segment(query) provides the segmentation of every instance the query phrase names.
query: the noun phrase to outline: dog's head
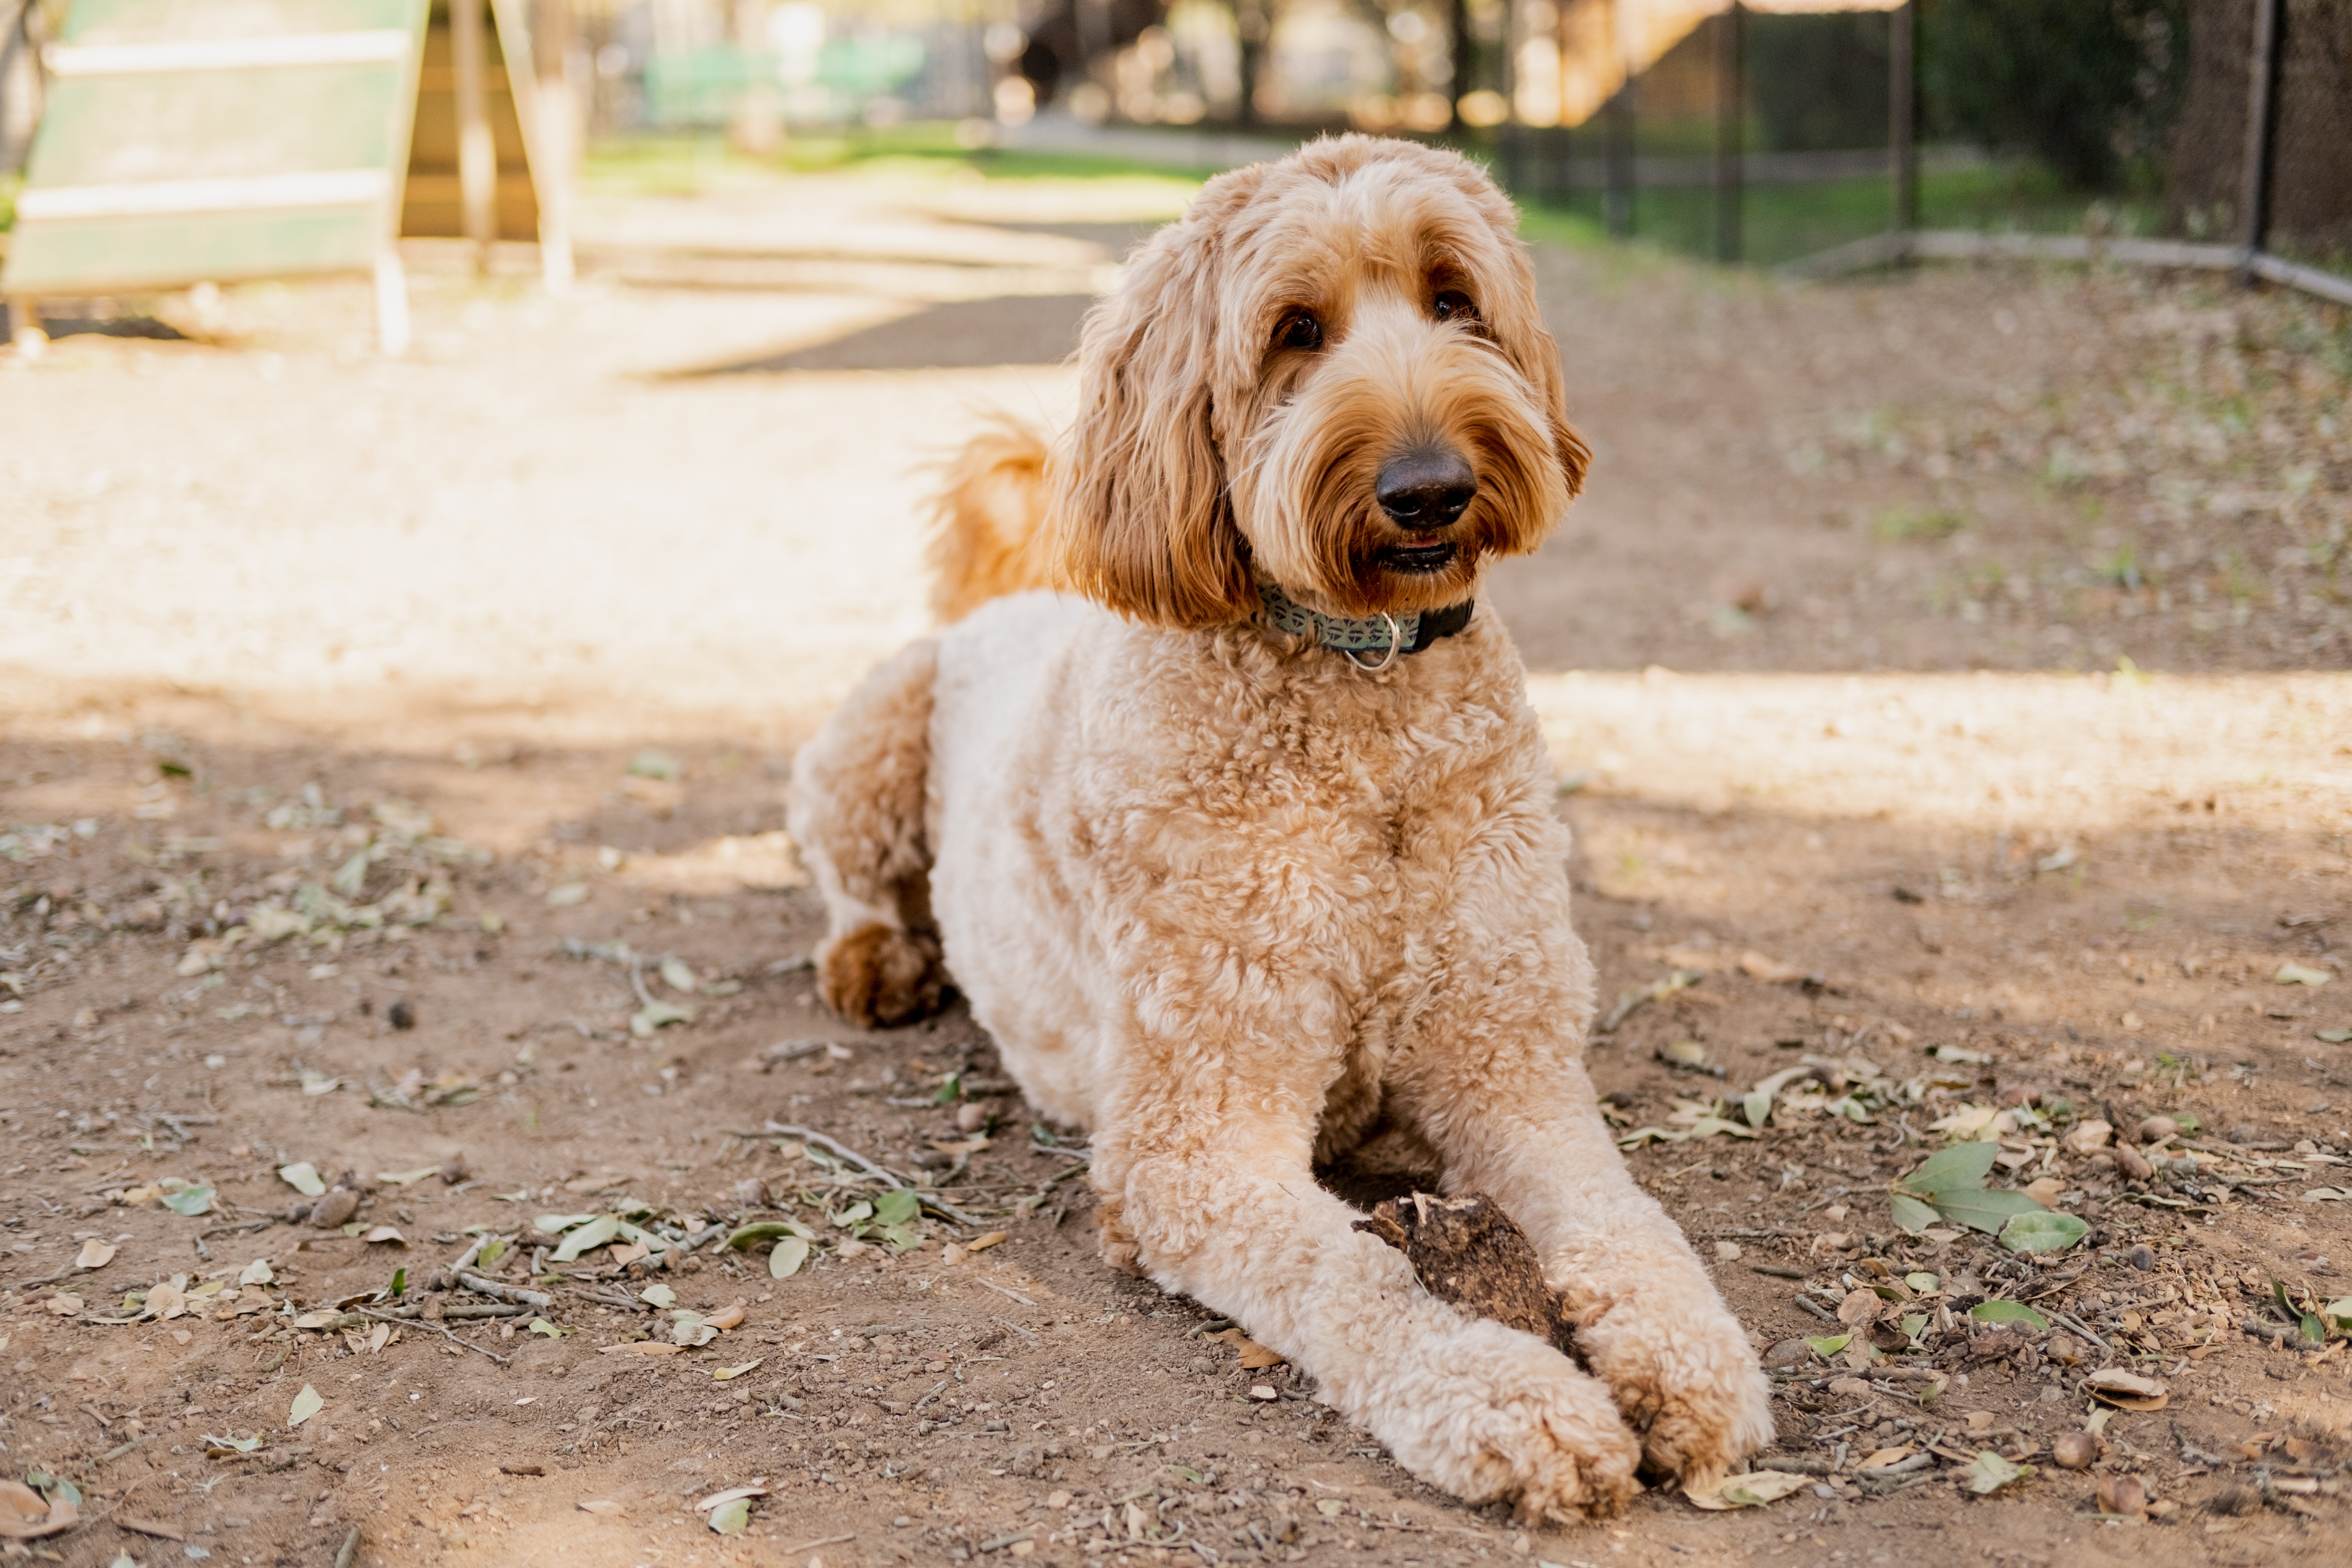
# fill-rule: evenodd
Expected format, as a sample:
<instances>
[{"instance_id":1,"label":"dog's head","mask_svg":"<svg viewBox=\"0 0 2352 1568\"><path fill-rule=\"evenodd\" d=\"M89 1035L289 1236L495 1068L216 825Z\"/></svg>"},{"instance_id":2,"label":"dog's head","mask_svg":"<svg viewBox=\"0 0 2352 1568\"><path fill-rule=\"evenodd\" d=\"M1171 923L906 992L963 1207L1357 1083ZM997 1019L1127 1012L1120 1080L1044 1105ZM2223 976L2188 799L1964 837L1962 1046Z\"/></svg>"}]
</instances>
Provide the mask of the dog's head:
<instances>
[{"instance_id":1,"label":"dog's head","mask_svg":"<svg viewBox=\"0 0 2352 1568\"><path fill-rule=\"evenodd\" d=\"M1089 315L1080 348L1081 408L1056 473L1052 538L1064 578L1112 609L1160 625L1204 627L1255 614L1261 576L1310 607L1354 616L1443 607L1470 597L1486 557L1531 552L1560 517L1580 484L1588 451L1566 420L1559 354L1537 311L1532 273L1509 203L1482 172L1458 155L1406 142L1348 135L1211 181L1182 219L1163 228L1130 259L1126 285Z\"/></svg>"}]
</instances>

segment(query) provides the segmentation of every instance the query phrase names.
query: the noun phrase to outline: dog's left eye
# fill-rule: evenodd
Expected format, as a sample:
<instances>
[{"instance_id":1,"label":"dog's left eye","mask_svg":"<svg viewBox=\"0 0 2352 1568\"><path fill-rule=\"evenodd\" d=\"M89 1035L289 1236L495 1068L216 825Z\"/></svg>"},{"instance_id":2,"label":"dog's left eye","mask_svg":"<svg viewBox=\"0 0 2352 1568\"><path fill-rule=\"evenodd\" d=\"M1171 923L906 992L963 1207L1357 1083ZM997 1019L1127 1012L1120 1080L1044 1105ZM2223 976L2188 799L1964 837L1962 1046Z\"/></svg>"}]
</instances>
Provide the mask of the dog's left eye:
<instances>
[{"instance_id":1,"label":"dog's left eye","mask_svg":"<svg viewBox=\"0 0 2352 1568\"><path fill-rule=\"evenodd\" d=\"M1432 303L1433 315L1440 321L1475 322L1479 317L1474 301L1464 292L1449 289L1438 293Z\"/></svg>"},{"instance_id":2,"label":"dog's left eye","mask_svg":"<svg viewBox=\"0 0 2352 1568\"><path fill-rule=\"evenodd\" d=\"M1296 311L1284 318L1276 333L1276 345L1284 349L1311 351L1320 348L1323 339L1322 325L1311 312Z\"/></svg>"}]
</instances>

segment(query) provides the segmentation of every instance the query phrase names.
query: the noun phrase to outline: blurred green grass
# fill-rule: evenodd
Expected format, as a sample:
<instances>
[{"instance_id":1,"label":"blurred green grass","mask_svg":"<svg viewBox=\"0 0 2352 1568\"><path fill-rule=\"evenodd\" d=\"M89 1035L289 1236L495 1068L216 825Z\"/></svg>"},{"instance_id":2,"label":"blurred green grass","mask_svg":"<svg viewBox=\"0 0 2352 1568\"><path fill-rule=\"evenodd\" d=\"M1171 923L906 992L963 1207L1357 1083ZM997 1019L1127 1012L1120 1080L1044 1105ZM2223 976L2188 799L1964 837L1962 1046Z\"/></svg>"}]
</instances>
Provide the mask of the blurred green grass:
<instances>
[{"instance_id":1,"label":"blurred green grass","mask_svg":"<svg viewBox=\"0 0 2352 1568\"><path fill-rule=\"evenodd\" d=\"M1185 169L1123 158L962 145L955 124L941 122L849 130L824 136L796 136L773 155L752 155L733 148L719 134L637 136L602 142L592 148L583 162L583 182L592 192L617 195L690 195L702 193L730 177L845 172L886 178L979 176L992 180L1133 181L1189 194L1219 170L1213 168Z\"/></svg>"},{"instance_id":2,"label":"blurred green grass","mask_svg":"<svg viewBox=\"0 0 2352 1568\"><path fill-rule=\"evenodd\" d=\"M1992 166L1922 174L1919 195L1919 224L1923 228L2047 234L2079 234L2094 226L2106 233L2152 235L2158 231L2161 210L2154 200L2101 198L2069 190L2038 165ZM1749 185L1743 191L1741 258L1748 265L1773 267L1885 231L1892 225L1892 181L1883 174L1814 182ZM1716 255L1715 195L1710 187L1638 190L1634 205L1634 237L1690 258L1711 258ZM1597 191L1538 201L1534 206L1600 231L1602 197Z\"/></svg>"}]
</instances>

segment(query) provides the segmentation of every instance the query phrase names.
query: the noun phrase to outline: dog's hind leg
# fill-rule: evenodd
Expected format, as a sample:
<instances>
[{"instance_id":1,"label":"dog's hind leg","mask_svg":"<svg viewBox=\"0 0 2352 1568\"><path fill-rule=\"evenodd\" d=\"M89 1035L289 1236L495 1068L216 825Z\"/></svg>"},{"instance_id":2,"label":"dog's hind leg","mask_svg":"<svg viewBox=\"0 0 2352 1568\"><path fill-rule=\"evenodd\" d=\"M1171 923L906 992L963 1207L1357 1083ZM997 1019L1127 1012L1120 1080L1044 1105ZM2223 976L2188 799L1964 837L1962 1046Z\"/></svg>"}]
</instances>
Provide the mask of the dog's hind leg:
<instances>
[{"instance_id":1,"label":"dog's hind leg","mask_svg":"<svg viewBox=\"0 0 2352 1568\"><path fill-rule=\"evenodd\" d=\"M914 643L871 673L796 755L788 821L793 839L827 906L829 931L814 954L822 996L843 1017L864 1027L900 1026L937 1011L948 984L929 904L929 851L924 822L937 643L927 639Z\"/></svg>"}]
</instances>

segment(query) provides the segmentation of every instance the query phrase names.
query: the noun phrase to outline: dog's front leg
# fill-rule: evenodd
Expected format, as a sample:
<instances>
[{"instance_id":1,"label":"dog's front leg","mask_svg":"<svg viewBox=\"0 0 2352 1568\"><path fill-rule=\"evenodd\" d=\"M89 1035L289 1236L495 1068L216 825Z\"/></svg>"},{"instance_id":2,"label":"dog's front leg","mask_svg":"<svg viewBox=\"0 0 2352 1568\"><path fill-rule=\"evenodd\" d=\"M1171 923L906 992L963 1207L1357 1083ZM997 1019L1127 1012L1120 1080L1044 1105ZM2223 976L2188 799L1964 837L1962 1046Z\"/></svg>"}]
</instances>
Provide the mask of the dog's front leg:
<instances>
[{"instance_id":1,"label":"dog's front leg","mask_svg":"<svg viewBox=\"0 0 2352 1568\"><path fill-rule=\"evenodd\" d=\"M1375 1434L1412 1472L1469 1500L1511 1500L1528 1520L1614 1512L1635 1492L1639 1450L1604 1385L1536 1337L1461 1313L1422 1290L1401 1252L1352 1227L1360 1214L1318 1187L1309 1168L1314 1108L1291 1084L1254 1085L1235 1075L1202 1068L1202 1053L1192 1049L1163 1058L1192 1064L1192 1092L1171 1088L1173 1071L1097 1131L1096 1178L1106 1197L1108 1244L1162 1284L1228 1315L1320 1383L1320 1398Z\"/></svg>"},{"instance_id":2,"label":"dog's front leg","mask_svg":"<svg viewBox=\"0 0 2352 1568\"><path fill-rule=\"evenodd\" d=\"M1582 1064L1547 1048L1424 1062L1410 1078L1413 1111L1444 1162L1446 1190L1491 1194L1530 1236L1550 1283L1578 1323L1578 1342L1638 1433L1649 1465L1691 1484L1706 1484L1766 1445L1773 1435L1768 1384L1752 1347L1674 1219L1635 1184L1603 1121Z\"/></svg>"}]
</instances>

